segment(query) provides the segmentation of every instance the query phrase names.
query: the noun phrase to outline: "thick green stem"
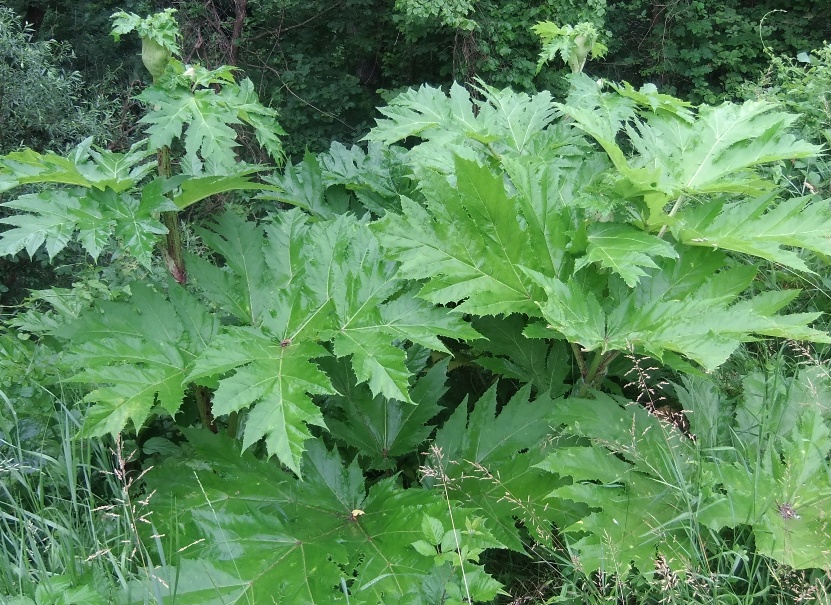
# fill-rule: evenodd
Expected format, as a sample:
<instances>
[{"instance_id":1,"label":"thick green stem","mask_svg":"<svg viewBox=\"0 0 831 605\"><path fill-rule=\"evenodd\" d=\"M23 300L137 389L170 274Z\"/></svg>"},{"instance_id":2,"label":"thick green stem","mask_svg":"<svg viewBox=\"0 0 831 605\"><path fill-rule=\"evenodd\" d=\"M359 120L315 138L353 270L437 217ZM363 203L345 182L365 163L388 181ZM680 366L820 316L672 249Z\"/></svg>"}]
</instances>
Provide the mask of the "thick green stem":
<instances>
[{"instance_id":1,"label":"thick green stem","mask_svg":"<svg viewBox=\"0 0 831 605\"><path fill-rule=\"evenodd\" d=\"M581 380L574 390L574 396L579 397L585 397L590 390L599 388L605 378L609 366L614 359L619 355L620 351L611 351L606 353L596 352L590 365L586 366L582 353L577 345L571 344L577 358L577 362L581 372Z\"/></svg>"},{"instance_id":2,"label":"thick green stem","mask_svg":"<svg viewBox=\"0 0 831 605\"><path fill-rule=\"evenodd\" d=\"M599 388L606 376L609 366L619 355L621 351L610 351L604 355L602 359L596 368L590 382L590 386L593 388Z\"/></svg>"},{"instance_id":3,"label":"thick green stem","mask_svg":"<svg viewBox=\"0 0 831 605\"><path fill-rule=\"evenodd\" d=\"M582 381L585 382L588 373L588 369L583 352L579 345L575 343L571 343L571 346L580 371Z\"/></svg>"},{"instance_id":4,"label":"thick green stem","mask_svg":"<svg viewBox=\"0 0 831 605\"><path fill-rule=\"evenodd\" d=\"M179 284L184 284L187 279L184 257L184 252L181 229L179 221L178 212L174 211L161 212L161 220L168 231L165 244L162 249L162 253L169 272ZM164 178L170 178L171 174L170 152L169 147L165 146L157 152L158 174Z\"/></svg>"},{"instance_id":5,"label":"thick green stem","mask_svg":"<svg viewBox=\"0 0 831 605\"><path fill-rule=\"evenodd\" d=\"M683 204L685 200L684 195L680 195L674 204L667 217L674 217L680 209ZM667 231L668 225L664 225L659 232L658 237L662 238Z\"/></svg>"},{"instance_id":6,"label":"thick green stem","mask_svg":"<svg viewBox=\"0 0 831 605\"><path fill-rule=\"evenodd\" d=\"M212 412L212 392L208 387L197 385L194 388L194 394L200 419L203 426L217 434L217 429Z\"/></svg>"},{"instance_id":7,"label":"thick green stem","mask_svg":"<svg viewBox=\"0 0 831 605\"><path fill-rule=\"evenodd\" d=\"M604 360L605 354L598 351L594 356L588 369L585 381L586 384L593 387L596 380L597 374Z\"/></svg>"}]
</instances>

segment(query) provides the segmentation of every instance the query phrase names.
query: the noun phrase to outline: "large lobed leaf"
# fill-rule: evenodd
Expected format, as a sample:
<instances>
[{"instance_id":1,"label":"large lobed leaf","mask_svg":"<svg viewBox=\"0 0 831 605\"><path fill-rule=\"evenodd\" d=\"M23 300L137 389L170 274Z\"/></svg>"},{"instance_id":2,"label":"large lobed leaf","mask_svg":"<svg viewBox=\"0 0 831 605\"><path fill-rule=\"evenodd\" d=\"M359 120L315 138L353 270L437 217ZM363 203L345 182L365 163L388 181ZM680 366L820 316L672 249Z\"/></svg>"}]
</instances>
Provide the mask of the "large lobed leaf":
<instances>
[{"instance_id":1,"label":"large lobed leaf","mask_svg":"<svg viewBox=\"0 0 831 605\"><path fill-rule=\"evenodd\" d=\"M274 602L296 605L334 603L371 604L403 602L419 605L432 605L430 584L438 580L440 592L445 592L453 581L430 555L421 554L414 544L425 539L423 518L448 528L452 525L446 504L429 491L420 489L402 490L390 478L368 487L356 462L344 464L337 453L328 451L316 441L303 456L304 482L296 480L269 463L242 452L230 439L192 430L187 432L194 454L186 458L173 460L150 473L149 481L156 492L153 503L160 532L177 536L183 552L173 562L177 567L153 571L172 582L158 589L164 601L188 604ZM491 581L487 589L474 592L477 601L492 599L500 585ZM143 602L146 588L133 586L130 602ZM168 506L175 501L178 514L171 517ZM468 571L484 575L481 568L470 565ZM454 521L464 527L464 515Z\"/></svg>"},{"instance_id":2,"label":"large lobed leaf","mask_svg":"<svg viewBox=\"0 0 831 605\"><path fill-rule=\"evenodd\" d=\"M687 209L679 214L671 230L678 240L687 245L729 250L754 256L804 272L811 272L802 257L790 248L801 248L825 255L831 254L831 242L827 236L831 227L831 213L826 202L803 197L776 202L768 195L742 201L728 202L718 198L708 203Z\"/></svg>"},{"instance_id":3,"label":"large lobed leaf","mask_svg":"<svg viewBox=\"0 0 831 605\"><path fill-rule=\"evenodd\" d=\"M691 521L689 494L707 489L697 484L708 479L695 475L693 443L636 404L623 404L599 393L593 400L559 400L555 405L556 420L564 424L567 433L593 439L591 444L558 448L536 466L562 478L571 477L571 483L554 488L547 497L556 499L555 508L570 501L584 504L590 509L563 529L580 561L581 568L589 573L598 570L624 575L632 564L644 573L652 573L658 555L674 570L687 569L695 547L695 525Z\"/></svg>"},{"instance_id":4,"label":"large lobed leaf","mask_svg":"<svg viewBox=\"0 0 831 605\"><path fill-rule=\"evenodd\" d=\"M816 156L822 148L792 136L788 129L797 116L778 110L775 105L760 101L749 101L742 104L725 103L717 106L701 106L695 115L668 97L646 87L637 92L630 87L615 87L616 92L602 92L602 87L580 74L572 79L573 91L566 104L558 107L574 119L578 127L597 140L608 154L617 170L611 177L617 190L633 198L643 197L649 208L648 222L651 228L672 223L664 211L664 205L683 196L720 193L757 194L775 189L775 185L761 176L756 169L760 165L783 160ZM627 158L615 138L623 131L636 152Z\"/></svg>"},{"instance_id":5,"label":"large lobed leaf","mask_svg":"<svg viewBox=\"0 0 831 605\"><path fill-rule=\"evenodd\" d=\"M0 234L0 255L15 254L25 249L31 257L43 245L52 259L75 238L95 260L113 238L145 267L151 267L153 251L158 236L168 231L158 219L158 213L176 208L166 195L163 181L158 179L146 185L139 198L128 190L146 173L146 164L135 168L134 163L145 157L146 153L134 152L134 157L116 158L114 153L85 150L100 159L93 169L87 162L85 171L77 170L81 165L55 155L43 156L27 150L17 154L42 163L31 177L15 176L14 186L30 182L58 182L81 185L71 189L50 189L24 195L1 205L21 212L1 219L0 223L13 226ZM59 175L42 166L61 166Z\"/></svg>"},{"instance_id":6,"label":"large lobed leaf","mask_svg":"<svg viewBox=\"0 0 831 605\"><path fill-rule=\"evenodd\" d=\"M171 416L181 407L185 393L186 381L196 359L218 331L219 322L200 302L178 285L170 283L167 297L141 284L131 284L132 298L130 302L104 302L58 330L57 335L71 339L68 361L83 370L74 377L73 381L96 385L95 389L84 398L93 404L85 419L83 434L87 436L117 435L129 423L139 430L158 405Z\"/></svg>"},{"instance_id":7,"label":"large lobed leaf","mask_svg":"<svg viewBox=\"0 0 831 605\"><path fill-rule=\"evenodd\" d=\"M435 350L447 351L438 335L454 338L472 338L478 334L461 320L412 296L406 283L396 279L396 266L384 260L376 240L366 225L349 216L310 225L299 211L285 212L264 229L227 213L201 232L204 240L222 260L222 268L204 260L191 263L190 272L195 284L242 326L227 326L197 361L188 379L217 387L214 406L219 413L249 410L243 441L247 446L264 437L268 451L298 473L304 444L311 436L307 424L323 425L322 416L307 394L330 394L334 392L327 376L312 360L332 355L350 359L358 383L366 383L374 396L412 404L405 352L398 343L407 340ZM321 347L321 342L331 342L331 349Z\"/></svg>"},{"instance_id":8,"label":"large lobed leaf","mask_svg":"<svg viewBox=\"0 0 831 605\"><path fill-rule=\"evenodd\" d=\"M575 150L568 146L577 142L570 134L568 129L552 130L548 128L557 116L556 108L549 92L543 92L531 96L506 89L498 90L480 83L478 92L481 99L474 102L467 90L454 82L447 95L439 89L424 85L417 89L411 89L394 98L388 106L378 109L384 116L365 138L370 141L391 145L407 138L420 138L422 142L413 147L407 155L415 168L429 167L445 172L453 172L454 154L471 160L476 159L524 156L543 157L550 160Z\"/></svg>"},{"instance_id":9,"label":"large lobed leaf","mask_svg":"<svg viewBox=\"0 0 831 605\"><path fill-rule=\"evenodd\" d=\"M448 356L444 361L437 363L415 382L410 392L412 403L372 395L367 385L357 385L353 373L341 368L340 379L335 385L342 394L329 400L339 407L343 414L343 420L327 420L327 425L332 435L342 440L349 445L356 448L360 456L365 457L369 468L388 470L395 468L394 459L409 454L425 441L434 429L428 422L441 412L439 401L446 392L447 368L450 360Z\"/></svg>"},{"instance_id":10,"label":"large lobed leaf","mask_svg":"<svg viewBox=\"0 0 831 605\"><path fill-rule=\"evenodd\" d=\"M741 343L754 340L759 335L831 343L831 337L807 325L818 317L818 313L778 314L797 295L798 291L767 292L745 300L738 297L748 286L756 273L752 268L737 268L720 272L692 288L666 288L665 279L679 268L696 261L679 259L665 262L647 278L642 279L636 290L617 290L602 301L576 278L571 278L567 283L528 271L545 290L548 299L539 305L548 326L533 326L526 332L539 338L558 333L571 342L579 343L585 350L606 352L634 349L660 359L677 352L711 370L721 365Z\"/></svg>"},{"instance_id":11,"label":"large lobed leaf","mask_svg":"<svg viewBox=\"0 0 831 605\"><path fill-rule=\"evenodd\" d=\"M228 191L250 189L264 190L272 187L249 180L260 168L234 166L223 176L156 178L137 189L154 167L153 163L144 161L153 151L147 151L147 140L135 144L127 154L121 154L94 148L89 138L65 158L52 153L41 154L27 149L0 158L0 190L30 184L53 184L74 185L74 188L50 189L21 196L2 205L21 213L0 220L13 227L0 234L0 255L17 253L25 249L31 256L43 245L51 259L60 252L75 238L96 261L113 238L145 267L150 268L157 240L168 231L158 219L159 213L187 207L207 197Z\"/></svg>"},{"instance_id":12,"label":"large lobed leaf","mask_svg":"<svg viewBox=\"0 0 831 605\"><path fill-rule=\"evenodd\" d=\"M534 199L518 201L507 195L502 179L476 163L456 158L456 187L451 186L443 175L426 173L421 184L427 200L426 208L408 199L402 199L402 215L389 214L372 226L381 241L401 262L400 274L411 279L427 279L419 295L435 304L461 303L456 310L483 315L509 314L515 312L535 313L535 301L542 295L532 280L520 270L520 266L539 266L541 261L551 268L551 262L527 245L528 238L543 238L547 232L561 232L568 228L569 220L566 210L555 206L545 215L535 213ZM523 220L520 209L529 215L528 224Z\"/></svg>"},{"instance_id":13,"label":"large lobed leaf","mask_svg":"<svg viewBox=\"0 0 831 605\"><path fill-rule=\"evenodd\" d=\"M526 385L505 404L497 415L497 391L494 385L474 405L469 414L467 400L463 401L437 433L428 460L428 482L445 486L451 497L490 521L495 537L507 547L518 552L524 552L524 536L517 526L518 518L528 530L536 541L551 544L551 523L563 516L544 502L544 497L555 485L535 464L541 462L545 456L549 437L555 424L553 400L546 396L530 399L530 385Z\"/></svg>"},{"instance_id":14,"label":"large lobed leaf","mask_svg":"<svg viewBox=\"0 0 831 605\"><path fill-rule=\"evenodd\" d=\"M223 73L216 81L214 72L191 71L198 82L190 82L185 74L168 73L163 81L145 89L138 97L149 105L149 110L140 122L147 125L150 146L157 149L171 145L174 139L183 139L185 151L183 162L184 173L196 175L229 175L239 170L236 157L237 134L233 127L245 123L253 127L258 141L276 162L282 161L282 146L277 136L285 133L276 121L276 112L260 104L252 82L246 78L237 84L230 73ZM215 81L222 84L219 92L207 85ZM184 69L178 62L174 62L174 71Z\"/></svg>"},{"instance_id":15,"label":"large lobed leaf","mask_svg":"<svg viewBox=\"0 0 831 605\"><path fill-rule=\"evenodd\" d=\"M119 153L93 147L91 137L81 142L74 150L65 157L52 152L40 153L30 149L26 149L10 153L0 158L0 192L23 185L50 183L79 186L101 189L109 188L120 193L136 185L154 168L154 164L145 160L155 151L147 148L146 139L135 143L127 153Z\"/></svg>"}]
</instances>

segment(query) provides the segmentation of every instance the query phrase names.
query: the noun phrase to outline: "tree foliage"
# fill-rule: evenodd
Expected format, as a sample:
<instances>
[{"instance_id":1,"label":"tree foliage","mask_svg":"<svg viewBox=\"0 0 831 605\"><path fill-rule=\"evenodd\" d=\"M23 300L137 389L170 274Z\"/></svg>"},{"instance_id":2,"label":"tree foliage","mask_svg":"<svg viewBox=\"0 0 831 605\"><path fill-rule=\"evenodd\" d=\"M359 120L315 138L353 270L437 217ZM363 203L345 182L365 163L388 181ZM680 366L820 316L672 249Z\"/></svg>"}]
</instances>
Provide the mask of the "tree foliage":
<instances>
[{"instance_id":1,"label":"tree foliage","mask_svg":"<svg viewBox=\"0 0 831 605\"><path fill-rule=\"evenodd\" d=\"M74 54L69 46L53 41L34 41L32 28L25 26L10 8L1 8L0 16L0 115L3 127L0 131L0 152L7 153L24 146L40 149L61 150L92 134L105 138L110 109L105 101L88 94L81 74L68 66Z\"/></svg>"}]
</instances>

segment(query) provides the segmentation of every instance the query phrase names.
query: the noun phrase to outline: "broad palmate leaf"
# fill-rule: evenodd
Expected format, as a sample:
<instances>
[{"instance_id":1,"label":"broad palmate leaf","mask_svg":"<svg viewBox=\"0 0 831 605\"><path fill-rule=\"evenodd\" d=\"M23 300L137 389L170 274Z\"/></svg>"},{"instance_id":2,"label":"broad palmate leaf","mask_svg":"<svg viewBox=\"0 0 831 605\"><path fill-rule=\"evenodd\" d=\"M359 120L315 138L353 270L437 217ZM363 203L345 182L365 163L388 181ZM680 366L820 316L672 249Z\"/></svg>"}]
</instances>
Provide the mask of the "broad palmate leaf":
<instances>
[{"instance_id":1,"label":"broad palmate leaf","mask_svg":"<svg viewBox=\"0 0 831 605\"><path fill-rule=\"evenodd\" d=\"M756 168L761 165L782 160L815 156L821 151L820 147L798 139L788 132L797 116L780 111L772 103L751 101L740 104L725 103L718 106L701 106L696 114L674 105L668 105L665 96L644 88L637 92L628 87L616 87L616 92L605 92L585 75L578 75L571 80L579 94L570 96L568 103L558 107L574 119L577 126L596 139L608 154L617 169L611 177L617 190L631 197L643 196L649 207L648 222L651 228L672 223L664 211L664 205L683 196L719 193L757 194L775 189L775 184L761 177ZM627 158L615 138L623 130L636 153Z\"/></svg>"},{"instance_id":2,"label":"broad palmate leaf","mask_svg":"<svg viewBox=\"0 0 831 605\"><path fill-rule=\"evenodd\" d=\"M120 246L146 267L151 267L153 250L158 240L167 230L159 220L159 213L185 208L209 196L232 190L268 189L272 186L251 181L251 177L261 169L257 167L237 166L226 175L214 176L159 178L146 182L139 192L138 187L155 165L147 160L147 140L136 143L126 155L94 148L88 138L66 157L50 153L42 154L26 149L0 158L0 190L30 184L59 184L76 186L71 188L49 189L24 195L1 205L20 212L0 220L13 228L0 233L0 255L13 254L26 250L31 256L43 245L51 259L75 239L96 260L114 236Z\"/></svg>"},{"instance_id":3,"label":"broad palmate leaf","mask_svg":"<svg viewBox=\"0 0 831 605\"><path fill-rule=\"evenodd\" d=\"M267 603L295 605L408 603L414 605L431 605L444 601L431 598L430 583L440 579L440 594L460 580L447 577L434 549L431 554L421 554L417 544L433 537L424 526L452 527L446 502L428 489L401 489L391 477L368 487L356 461L344 465L336 451L329 452L318 440L312 443L303 458L304 481L299 481L274 465L241 451L229 438L190 429L187 433L194 454L184 459L174 459L149 473L149 483L156 491L152 502L157 514L152 515L161 533L177 537L181 551L172 562L177 569L153 570L172 581L162 591L164 602L185 605ZM478 566L465 568L482 576L478 581L490 580L489 589L476 591L477 601L492 599L499 587ZM148 596L143 587L133 586L130 602L141 603ZM465 510L457 509L456 527L465 527ZM178 514L170 515L172 501Z\"/></svg>"},{"instance_id":4,"label":"broad palmate leaf","mask_svg":"<svg viewBox=\"0 0 831 605\"><path fill-rule=\"evenodd\" d=\"M765 555L797 569L823 568L831 570L831 550L828 539L831 529L828 511L831 506L831 478L828 473L828 457L831 452L831 428L825 407L831 393L826 377L812 376L808 369L793 377L782 376L775 368L765 373L753 372L743 380L743 395L735 409L735 421L730 433L739 456L720 455L713 473L725 485L724 497L702 511L700 521L713 529L748 525L752 527L757 549ZM733 448L719 448L729 455ZM720 405L726 408L730 403L721 400Z\"/></svg>"},{"instance_id":5,"label":"broad palmate leaf","mask_svg":"<svg viewBox=\"0 0 831 605\"><path fill-rule=\"evenodd\" d=\"M548 299L539 305L547 326L532 326L525 332L538 338L560 334L570 342L578 343L587 351L622 351L634 349L662 360L672 353L682 354L710 371L722 364L740 343L754 340L758 336L780 337L818 342L831 342L829 335L808 326L820 313L781 314L777 313L796 297L798 291L767 292L744 300L739 297L756 275L752 266L721 271L692 288L673 288L665 279L693 261L665 260L632 290L618 288L601 299L576 277L565 282L528 271L545 290Z\"/></svg>"},{"instance_id":6,"label":"broad palmate leaf","mask_svg":"<svg viewBox=\"0 0 831 605\"><path fill-rule=\"evenodd\" d=\"M568 391L571 368L570 358L571 354L566 343L562 341L547 341L529 338L522 333L529 322L517 314L506 317L482 317L473 321L474 328L482 334L484 339L473 342L475 349L487 354L476 358L475 363L499 375L533 385L539 393L553 397L564 395Z\"/></svg>"},{"instance_id":7,"label":"broad palmate leaf","mask_svg":"<svg viewBox=\"0 0 831 605\"><path fill-rule=\"evenodd\" d=\"M51 152L41 153L29 149L13 152L0 158L0 192L22 185L49 183L81 186L100 189L110 188L119 193L135 186L156 166L146 159L155 152L147 148L147 141L143 140L134 144L127 153L119 153L93 147L91 137L82 142L65 157Z\"/></svg>"},{"instance_id":8,"label":"broad palmate leaf","mask_svg":"<svg viewBox=\"0 0 831 605\"><path fill-rule=\"evenodd\" d=\"M679 214L671 230L676 238L686 245L707 247L734 251L755 256L790 267L799 271L812 272L798 253L787 248L801 248L827 255L831 254L831 239L827 236L831 231L831 212L827 202L805 197L776 202L768 195L739 202L727 202L717 199L703 205L686 209Z\"/></svg>"},{"instance_id":9,"label":"broad palmate leaf","mask_svg":"<svg viewBox=\"0 0 831 605\"><path fill-rule=\"evenodd\" d=\"M140 200L127 193L117 193L111 189L94 189L50 190L24 195L2 206L25 212L0 219L0 223L14 226L0 235L0 255L13 254L25 249L31 256L44 244L51 259L76 238L95 260L113 237L146 268L151 266L153 252L158 236L166 233L167 229L158 219L159 212L177 208L152 184L146 187Z\"/></svg>"},{"instance_id":10,"label":"broad palmate leaf","mask_svg":"<svg viewBox=\"0 0 831 605\"><path fill-rule=\"evenodd\" d=\"M150 110L139 122L148 125L149 145L155 149L170 145L176 137L183 139L185 150L183 165L187 174L227 175L238 170L235 149L239 144L233 126L247 123L253 127L259 143L266 149L275 161L282 161L282 148L277 136L285 133L276 121L276 112L260 104L251 81L246 78L238 84L223 77L220 93L211 87L187 86L186 74L168 75L168 79L145 89L137 98L149 104ZM178 62L174 62L174 67L184 69Z\"/></svg>"},{"instance_id":11,"label":"broad palmate leaf","mask_svg":"<svg viewBox=\"0 0 831 605\"><path fill-rule=\"evenodd\" d=\"M426 166L447 173L453 171L455 155L471 160L498 159L523 156L539 160L552 161L588 150L576 129L564 125L550 126L558 114L551 95L546 91L531 96L506 89L498 90L481 83L477 90L480 100L473 101L466 88L454 83L446 95L442 90L425 85L404 92L379 110L384 116L365 138L370 141L391 145L409 137L417 137L423 141L408 152L408 162L417 170Z\"/></svg>"},{"instance_id":12,"label":"broad palmate leaf","mask_svg":"<svg viewBox=\"0 0 831 605\"><path fill-rule=\"evenodd\" d=\"M526 385L505 404L497 416L497 388L492 386L474 405L468 415L468 401L464 400L437 433L427 464L427 482L446 486L451 498L461 502L478 516L488 519L497 539L509 548L524 553L522 533L518 530L516 519L520 520L538 542L551 543L551 523L562 517L544 501L544 496L557 484L533 465L543 461L548 444L546 440L556 424L552 399L545 395L530 400L530 385Z\"/></svg>"},{"instance_id":13,"label":"broad palmate leaf","mask_svg":"<svg viewBox=\"0 0 831 605\"><path fill-rule=\"evenodd\" d=\"M130 423L139 430L157 405L173 416L182 405L186 384L185 379L192 369L195 359L217 332L220 322L196 299L175 282L168 285L168 298L142 284L131 284L132 297L130 301L100 303L77 320L59 328L56 335L70 339L68 362L83 370L71 380L96 385L84 400L94 403L86 416L82 433L87 436L115 435Z\"/></svg>"},{"instance_id":14,"label":"broad palmate leaf","mask_svg":"<svg viewBox=\"0 0 831 605\"><path fill-rule=\"evenodd\" d=\"M402 198L402 215L390 213L372 226L382 243L401 262L400 275L412 279L427 280L418 295L437 304L458 303L457 311L486 315L509 314L517 312L537 314L535 302L543 296L538 286L519 267L537 267L548 274L559 274L565 262L565 232L570 226L570 214L564 204L545 200L550 205L544 213L543 200L518 194L513 198L508 196L502 179L475 162L456 158L456 187L450 185L444 175L426 172L421 184L427 208L407 198ZM549 233L554 238L554 242L545 242ZM566 173L557 175L561 181L566 179ZM555 251L558 241L564 245Z\"/></svg>"},{"instance_id":15,"label":"broad palmate leaf","mask_svg":"<svg viewBox=\"0 0 831 605\"><path fill-rule=\"evenodd\" d=\"M217 387L214 408L219 414L249 410L244 436L246 447L264 436L268 450L297 473L304 444L311 436L306 424L323 425L322 416L308 394L331 394L335 392L326 374L311 360L334 354L338 358L349 357L358 382L367 384L372 395L412 404L405 350L398 343L409 341L434 350L448 351L438 336L467 339L478 334L460 319L415 297L407 283L396 278L396 266L383 259L377 241L365 224L346 214L333 221L308 224L306 216L297 211L283 213L264 228L227 213L201 232L204 242L223 260L222 267L194 258L189 266L193 282L241 326L227 326L200 356L187 379ZM330 341L331 349L320 346Z\"/></svg>"},{"instance_id":16,"label":"broad palmate leaf","mask_svg":"<svg viewBox=\"0 0 831 605\"><path fill-rule=\"evenodd\" d=\"M442 361L436 364L416 382L409 393L414 404L378 396L373 397L366 385L353 386L356 382L350 372L344 372L343 387L339 384L334 385L345 395L331 398L332 403L340 407L344 415L344 420L327 419L327 425L332 435L357 448L359 455L368 459L366 466L373 469L388 470L395 468L394 458L411 453L426 440L435 427L426 423L442 411L439 401L446 392L447 368L451 358L447 357Z\"/></svg>"}]
</instances>

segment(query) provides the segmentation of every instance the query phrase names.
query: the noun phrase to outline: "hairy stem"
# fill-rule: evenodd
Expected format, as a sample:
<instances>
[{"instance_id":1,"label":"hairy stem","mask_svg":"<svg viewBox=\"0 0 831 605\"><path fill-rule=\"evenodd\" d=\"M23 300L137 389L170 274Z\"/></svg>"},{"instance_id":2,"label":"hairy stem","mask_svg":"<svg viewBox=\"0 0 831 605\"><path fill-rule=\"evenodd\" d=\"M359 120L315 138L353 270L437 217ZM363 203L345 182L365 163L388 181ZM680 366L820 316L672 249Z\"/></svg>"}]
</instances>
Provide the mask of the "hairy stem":
<instances>
[{"instance_id":1,"label":"hairy stem","mask_svg":"<svg viewBox=\"0 0 831 605\"><path fill-rule=\"evenodd\" d=\"M582 350L579 345L575 343L571 343L571 346L580 371L582 381L585 382L588 373L588 369L585 358L583 354Z\"/></svg>"},{"instance_id":2,"label":"hairy stem","mask_svg":"<svg viewBox=\"0 0 831 605\"><path fill-rule=\"evenodd\" d=\"M572 343L572 347L577 357L577 362L581 372L581 380L574 390L573 394L577 397L585 397L591 389L597 389L605 378L610 364L621 353L618 351L612 351L604 353L598 351L592 359L591 364L587 366L579 346Z\"/></svg>"},{"instance_id":3,"label":"hairy stem","mask_svg":"<svg viewBox=\"0 0 831 605\"><path fill-rule=\"evenodd\" d=\"M187 279L184 258L181 229L179 221L178 212L174 211L161 212L161 220L168 231L165 244L162 248L162 253L168 270L178 283L184 284ZM167 145L158 150L157 159L159 176L170 179L171 173L170 150Z\"/></svg>"},{"instance_id":4,"label":"hairy stem","mask_svg":"<svg viewBox=\"0 0 831 605\"><path fill-rule=\"evenodd\" d=\"M605 354L598 351L592 359L591 365L589 367L584 381L588 387L594 387L597 379L598 372L604 363Z\"/></svg>"},{"instance_id":5,"label":"hairy stem","mask_svg":"<svg viewBox=\"0 0 831 605\"><path fill-rule=\"evenodd\" d=\"M606 376L609 366L619 355L621 351L612 351L607 353L606 353L600 363L595 370L594 375L591 381L590 386L593 388L598 388Z\"/></svg>"},{"instance_id":6,"label":"hairy stem","mask_svg":"<svg viewBox=\"0 0 831 605\"><path fill-rule=\"evenodd\" d=\"M201 423L213 433L217 433L217 429L212 412L212 391L204 386L194 385L194 394Z\"/></svg>"}]
</instances>

